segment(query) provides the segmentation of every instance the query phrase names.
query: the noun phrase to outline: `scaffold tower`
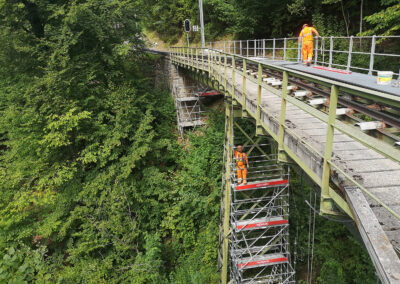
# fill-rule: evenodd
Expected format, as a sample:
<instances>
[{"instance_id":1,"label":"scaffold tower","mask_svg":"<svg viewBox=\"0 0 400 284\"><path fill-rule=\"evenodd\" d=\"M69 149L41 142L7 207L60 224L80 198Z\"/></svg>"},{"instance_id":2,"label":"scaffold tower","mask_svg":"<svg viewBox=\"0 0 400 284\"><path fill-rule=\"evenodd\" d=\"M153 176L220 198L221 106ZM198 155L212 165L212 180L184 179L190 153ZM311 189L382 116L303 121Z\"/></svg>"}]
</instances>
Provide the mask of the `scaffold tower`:
<instances>
[{"instance_id":1,"label":"scaffold tower","mask_svg":"<svg viewBox=\"0 0 400 284\"><path fill-rule=\"evenodd\" d=\"M176 67L172 67L170 73L171 73L172 87L172 96L173 96L176 108L178 130L183 140L184 129L194 129L199 126L203 126L202 114L203 112L201 108L200 98L199 94L200 90L200 86L189 81L184 79L184 77L179 72Z\"/></svg>"},{"instance_id":2,"label":"scaffold tower","mask_svg":"<svg viewBox=\"0 0 400 284\"><path fill-rule=\"evenodd\" d=\"M233 131L234 126L233 117L233 110L228 110L232 116L226 124L225 153L224 157L225 169L223 187L223 196L221 206L221 225L220 241L221 247L219 257L222 270L225 269L231 283L295 283L295 273L291 261L289 245L289 200L290 172L288 166L277 162L277 154L272 153L270 144L266 143L259 138L253 140L247 133L248 141L236 141ZM247 184L238 183L236 160L234 153L239 143L243 144L244 151L248 156L249 164L247 178Z\"/></svg>"}]
</instances>

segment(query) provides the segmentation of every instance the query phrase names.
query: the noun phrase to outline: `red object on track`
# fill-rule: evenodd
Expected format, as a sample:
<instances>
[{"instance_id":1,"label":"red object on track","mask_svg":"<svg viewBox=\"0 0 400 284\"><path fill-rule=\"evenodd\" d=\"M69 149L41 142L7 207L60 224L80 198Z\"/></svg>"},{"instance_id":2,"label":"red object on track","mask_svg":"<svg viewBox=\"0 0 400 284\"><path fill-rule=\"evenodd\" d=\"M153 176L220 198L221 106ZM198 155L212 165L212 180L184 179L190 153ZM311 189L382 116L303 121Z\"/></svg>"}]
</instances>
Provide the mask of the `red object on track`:
<instances>
[{"instance_id":1,"label":"red object on track","mask_svg":"<svg viewBox=\"0 0 400 284\"><path fill-rule=\"evenodd\" d=\"M353 73L351 71L347 71L338 69L328 68L330 67L316 66L312 66L313 68L321 70L333 72L343 74L349 74Z\"/></svg>"}]
</instances>

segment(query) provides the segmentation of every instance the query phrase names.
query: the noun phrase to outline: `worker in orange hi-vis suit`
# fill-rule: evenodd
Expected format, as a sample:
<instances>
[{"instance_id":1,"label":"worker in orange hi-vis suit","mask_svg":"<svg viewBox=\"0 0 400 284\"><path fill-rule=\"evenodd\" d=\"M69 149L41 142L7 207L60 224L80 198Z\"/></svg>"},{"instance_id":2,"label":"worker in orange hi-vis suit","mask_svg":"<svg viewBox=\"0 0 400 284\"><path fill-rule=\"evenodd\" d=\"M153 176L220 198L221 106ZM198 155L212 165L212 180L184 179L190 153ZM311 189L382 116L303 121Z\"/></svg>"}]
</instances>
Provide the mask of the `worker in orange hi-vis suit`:
<instances>
[{"instance_id":1,"label":"worker in orange hi-vis suit","mask_svg":"<svg viewBox=\"0 0 400 284\"><path fill-rule=\"evenodd\" d=\"M245 153L243 153L243 148L240 144L237 148L237 151L235 151L236 168L237 170L238 186L239 185L242 183L242 179L244 184L247 184L247 168L249 167L247 154Z\"/></svg>"},{"instance_id":2,"label":"worker in orange hi-vis suit","mask_svg":"<svg viewBox=\"0 0 400 284\"><path fill-rule=\"evenodd\" d=\"M304 63L308 66L310 66L312 60L313 54L313 32L317 36L319 36L319 34L315 28L311 27L307 24L304 24L299 36L299 43L302 43L302 51L303 59Z\"/></svg>"}]
</instances>

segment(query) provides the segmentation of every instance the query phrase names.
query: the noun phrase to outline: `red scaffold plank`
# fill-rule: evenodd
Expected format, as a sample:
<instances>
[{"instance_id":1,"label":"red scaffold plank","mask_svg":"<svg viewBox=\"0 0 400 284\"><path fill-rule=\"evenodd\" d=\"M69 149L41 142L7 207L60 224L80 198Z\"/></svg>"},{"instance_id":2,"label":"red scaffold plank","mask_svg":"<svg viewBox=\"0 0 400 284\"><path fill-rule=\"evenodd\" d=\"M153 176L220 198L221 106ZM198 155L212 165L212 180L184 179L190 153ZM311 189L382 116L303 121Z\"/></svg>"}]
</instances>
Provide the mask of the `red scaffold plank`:
<instances>
[{"instance_id":1,"label":"red scaffold plank","mask_svg":"<svg viewBox=\"0 0 400 284\"><path fill-rule=\"evenodd\" d=\"M313 68L321 70L333 72L343 74L349 74L353 73L351 71L347 71L343 70L330 68L321 66L313 66Z\"/></svg>"},{"instance_id":2,"label":"red scaffold plank","mask_svg":"<svg viewBox=\"0 0 400 284\"><path fill-rule=\"evenodd\" d=\"M238 264L238 268L247 267L245 268L250 268L256 266L258 266L271 263L282 262L288 261L288 258L286 257L280 257L282 258L269 259L265 259L254 261L244 263L240 263Z\"/></svg>"},{"instance_id":3,"label":"red scaffold plank","mask_svg":"<svg viewBox=\"0 0 400 284\"><path fill-rule=\"evenodd\" d=\"M277 220L275 221L261 222L253 223L245 225L238 225L237 228L239 230L246 229L250 229L260 227L274 226L275 225L287 224L289 222L286 220Z\"/></svg>"},{"instance_id":4,"label":"red scaffold plank","mask_svg":"<svg viewBox=\"0 0 400 284\"><path fill-rule=\"evenodd\" d=\"M214 92L207 92L199 94L199 96L210 96L215 95L219 95L221 94L217 91L212 91Z\"/></svg>"},{"instance_id":5,"label":"red scaffold plank","mask_svg":"<svg viewBox=\"0 0 400 284\"><path fill-rule=\"evenodd\" d=\"M280 180L264 182L259 183L251 184L236 186L236 191L253 189L262 187L266 187L270 186L286 184L288 183L288 180L286 179L284 180Z\"/></svg>"}]
</instances>

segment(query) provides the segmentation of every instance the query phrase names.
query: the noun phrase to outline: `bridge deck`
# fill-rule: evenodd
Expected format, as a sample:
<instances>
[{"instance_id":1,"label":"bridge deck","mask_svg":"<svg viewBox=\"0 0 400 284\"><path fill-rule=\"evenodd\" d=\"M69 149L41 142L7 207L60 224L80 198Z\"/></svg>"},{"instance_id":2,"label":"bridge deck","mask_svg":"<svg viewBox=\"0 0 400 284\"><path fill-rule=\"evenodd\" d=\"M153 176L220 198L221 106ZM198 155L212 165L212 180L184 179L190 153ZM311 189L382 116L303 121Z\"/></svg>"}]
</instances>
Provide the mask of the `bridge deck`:
<instances>
[{"instance_id":1,"label":"bridge deck","mask_svg":"<svg viewBox=\"0 0 400 284\"><path fill-rule=\"evenodd\" d=\"M353 85L362 87L367 88L378 91L385 92L389 94L400 96L400 88L389 85L377 85L377 78L374 76L354 72L350 74L344 74L332 71L317 69L312 65L308 67L306 65L295 62L286 61L280 60L270 60L263 58L251 58L251 59L267 64L283 66L294 70L314 75L320 76L325 78L334 80L346 83L350 83Z\"/></svg>"}]
</instances>

